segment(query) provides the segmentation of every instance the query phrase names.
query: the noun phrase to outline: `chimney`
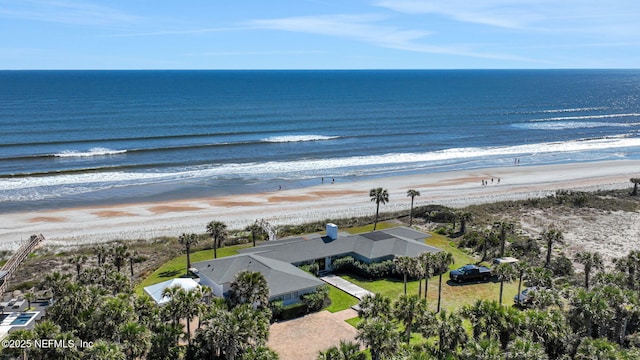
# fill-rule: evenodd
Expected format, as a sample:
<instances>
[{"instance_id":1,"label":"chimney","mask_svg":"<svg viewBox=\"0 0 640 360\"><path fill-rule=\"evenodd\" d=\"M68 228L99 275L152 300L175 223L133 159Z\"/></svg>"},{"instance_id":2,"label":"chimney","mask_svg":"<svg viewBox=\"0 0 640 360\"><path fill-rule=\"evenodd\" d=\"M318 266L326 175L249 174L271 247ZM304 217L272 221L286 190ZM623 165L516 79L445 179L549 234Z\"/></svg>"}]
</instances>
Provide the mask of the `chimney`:
<instances>
[{"instance_id":1,"label":"chimney","mask_svg":"<svg viewBox=\"0 0 640 360\"><path fill-rule=\"evenodd\" d=\"M338 226L332 223L328 223L327 225L326 223L326 234L330 239L335 240L338 238Z\"/></svg>"}]
</instances>

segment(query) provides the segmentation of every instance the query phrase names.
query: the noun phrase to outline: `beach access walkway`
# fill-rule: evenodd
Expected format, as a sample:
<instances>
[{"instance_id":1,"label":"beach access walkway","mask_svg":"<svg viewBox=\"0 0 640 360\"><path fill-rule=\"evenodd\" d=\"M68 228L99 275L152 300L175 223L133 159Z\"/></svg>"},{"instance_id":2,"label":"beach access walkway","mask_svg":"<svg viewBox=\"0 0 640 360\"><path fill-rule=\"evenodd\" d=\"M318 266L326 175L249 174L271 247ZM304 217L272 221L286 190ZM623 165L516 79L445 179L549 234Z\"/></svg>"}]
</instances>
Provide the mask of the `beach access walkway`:
<instances>
[{"instance_id":1,"label":"beach access walkway","mask_svg":"<svg viewBox=\"0 0 640 360\"><path fill-rule=\"evenodd\" d=\"M355 297L361 301L364 297L364 296L369 295L373 296L373 293L354 284L346 280L335 275L329 274L330 275L321 276L320 279L321 280Z\"/></svg>"}]
</instances>

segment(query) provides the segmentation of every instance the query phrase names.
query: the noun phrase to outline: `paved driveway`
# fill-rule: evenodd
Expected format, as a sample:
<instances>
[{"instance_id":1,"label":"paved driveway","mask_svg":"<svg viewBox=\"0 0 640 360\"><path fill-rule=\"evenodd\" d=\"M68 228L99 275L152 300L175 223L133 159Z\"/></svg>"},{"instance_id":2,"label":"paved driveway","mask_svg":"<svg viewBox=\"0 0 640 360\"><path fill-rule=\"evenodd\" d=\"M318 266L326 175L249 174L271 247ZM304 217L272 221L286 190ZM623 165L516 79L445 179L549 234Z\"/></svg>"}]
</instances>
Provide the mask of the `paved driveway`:
<instances>
[{"instance_id":1,"label":"paved driveway","mask_svg":"<svg viewBox=\"0 0 640 360\"><path fill-rule=\"evenodd\" d=\"M351 309L335 313L331 313L325 310L320 312L311 314L297 319L271 324L268 346L279 354L281 360L315 360L319 351L324 350L334 345L338 345L341 340L348 340L355 341L355 337L357 333L356 329L344 321L357 316L357 312Z\"/></svg>"}]
</instances>

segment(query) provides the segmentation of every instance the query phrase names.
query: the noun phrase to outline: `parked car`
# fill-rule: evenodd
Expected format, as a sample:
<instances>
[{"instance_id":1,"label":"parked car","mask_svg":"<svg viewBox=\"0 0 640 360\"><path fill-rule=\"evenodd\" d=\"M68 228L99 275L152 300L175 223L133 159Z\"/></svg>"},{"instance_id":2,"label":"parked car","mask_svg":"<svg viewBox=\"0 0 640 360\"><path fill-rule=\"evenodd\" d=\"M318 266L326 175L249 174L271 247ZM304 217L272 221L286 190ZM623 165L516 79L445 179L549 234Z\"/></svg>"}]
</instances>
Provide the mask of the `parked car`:
<instances>
[{"instance_id":1,"label":"parked car","mask_svg":"<svg viewBox=\"0 0 640 360\"><path fill-rule=\"evenodd\" d=\"M497 258L493 260L493 263L497 265L507 263L511 264L519 262L520 261L516 258L512 257L500 257L502 258Z\"/></svg>"},{"instance_id":2,"label":"parked car","mask_svg":"<svg viewBox=\"0 0 640 360\"><path fill-rule=\"evenodd\" d=\"M489 268L482 266L478 266L469 264L471 265L466 265L458 269L450 271L450 279L459 283L466 281L474 280L478 280L487 281L492 276L491 271Z\"/></svg>"},{"instance_id":3,"label":"parked car","mask_svg":"<svg viewBox=\"0 0 640 360\"><path fill-rule=\"evenodd\" d=\"M518 294L514 296L514 303L522 306L526 306L530 304L532 300L531 293L532 292L538 290L538 287L534 286L532 287L528 287L523 290Z\"/></svg>"}]
</instances>

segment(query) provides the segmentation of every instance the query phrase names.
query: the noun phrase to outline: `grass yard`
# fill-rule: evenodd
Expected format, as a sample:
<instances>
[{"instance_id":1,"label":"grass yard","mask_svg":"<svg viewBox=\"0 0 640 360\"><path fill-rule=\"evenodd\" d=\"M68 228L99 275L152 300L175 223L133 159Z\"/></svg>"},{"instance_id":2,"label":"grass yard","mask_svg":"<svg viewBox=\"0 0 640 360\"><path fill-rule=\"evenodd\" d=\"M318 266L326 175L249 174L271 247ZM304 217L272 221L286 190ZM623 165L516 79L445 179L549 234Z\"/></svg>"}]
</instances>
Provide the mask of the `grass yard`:
<instances>
[{"instance_id":1,"label":"grass yard","mask_svg":"<svg viewBox=\"0 0 640 360\"><path fill-rule=\"evenodd\" d=\"M145 279L141 283L137 285L135 290L138 295L143 294L144 288L167 280L180 277L186 274L186 253L169 261L164 264ZM233 246L223 247L217 250L218 258L225 257L238 254L238 250L250 247L252 244L242 244ZM213 259L213 249L195 252L190 254L191 262L195 262Z\"/></svg>"},{"instance_id":2,"label":"grass yard","mask_svg":"<svg viewBox=\"0 0 640 360\"><path fill-rule=\"evenodd\" d=\"M363 226L343 229L345 230L344 231L350 234L356 234L373 231L373 224ZM398 227L398 223L386 222L379 222L376 227L376 230L382 230L390 228Z\"/></svg>"},{"instance_id":3,"label":"grass yard","mask_svg":"<svg viewBox=\"0 0 640 360\"><path fill-rule=\"evenodd\" d=\"M451 310L460 308L465 305L472 304L478 299L499 300L499 282L476 283L472 282L462 284L450 283L448 272L442 275L442 295L441 304L442 308ZM343 278L374 293L379 293L394 299L404 292L404 285L402 280L390 278L371 281L350 275L344 275ZM450 266L451 270L467 264L476 263L476 259L455 246L449 238L438 234L434 234L424 242L430 245L451 253L454 257L454 264ZM431 309L435 310L437 306L438 290L438 283L439 277L435 276L429 280L428 293L428 301ZM509 305L513 303L513 298L517 292L517 281L504 284L503 304ZM417 294L419 281L410 281L407 285L407 293Z\"/></svg>"},{"instance_id":4,"label":"grass yard","mask_svg":"<svg viewBox=\"0 0 640 360\"><path fill-rule=\"evenodd\" d=\"M359 303L358 299L352 296L341 290L329 285L329 296L331 300L331 305L324 309L333 313L344 310L348 309L355 305Z\"/></svg>"}]
</instances>

